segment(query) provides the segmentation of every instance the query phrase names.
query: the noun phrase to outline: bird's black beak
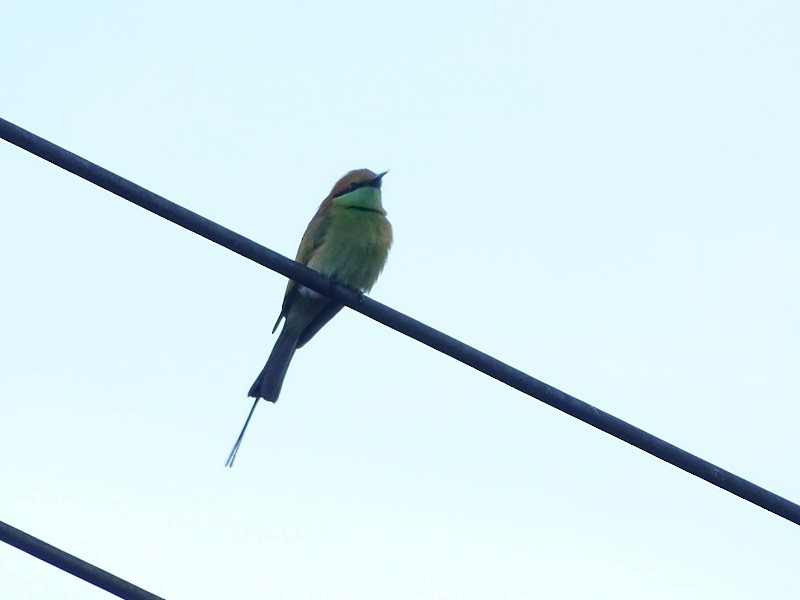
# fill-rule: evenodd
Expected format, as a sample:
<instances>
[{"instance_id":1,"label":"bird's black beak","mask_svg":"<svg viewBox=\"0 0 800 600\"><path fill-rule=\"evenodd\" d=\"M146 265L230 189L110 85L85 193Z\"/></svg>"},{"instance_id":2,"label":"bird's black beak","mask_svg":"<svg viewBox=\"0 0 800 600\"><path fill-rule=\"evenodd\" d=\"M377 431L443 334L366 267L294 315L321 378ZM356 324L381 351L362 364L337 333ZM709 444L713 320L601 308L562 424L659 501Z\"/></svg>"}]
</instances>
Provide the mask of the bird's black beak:
<instances>
[{"instance_id":1,"label":"bird's black beak","mask_svg":"<svg viewBox=\"0 0 800 600\"><path fill-rule=\"evenodd\" d=\"M372 179L366 182L365 186L371 187L380 188L382 183L382 179L389 171L384 171Z\"/></svg>"}]
</instances>

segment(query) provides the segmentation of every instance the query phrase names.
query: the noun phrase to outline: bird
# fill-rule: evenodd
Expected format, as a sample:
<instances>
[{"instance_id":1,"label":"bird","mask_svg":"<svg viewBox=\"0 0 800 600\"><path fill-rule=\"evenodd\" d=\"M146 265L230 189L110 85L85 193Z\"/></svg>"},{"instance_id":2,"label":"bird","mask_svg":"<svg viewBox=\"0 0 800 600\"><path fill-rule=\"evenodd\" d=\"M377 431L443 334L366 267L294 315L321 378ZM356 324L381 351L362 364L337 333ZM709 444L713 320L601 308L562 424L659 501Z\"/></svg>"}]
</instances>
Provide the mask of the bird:
<instances>
[{"instance_id":1,"label":"bird","mask_svg":"<svg viewBox=\"0 0 800 600\"><path fill-rule=\"evenodd\" d=\"M387 171L379 173L363 168L350 171L337 181L309 223L299 245L295 261L317 271L338 283L363 293L370 291L385 266L393 239L393 231L382 203L381 185ZM260 399L275 403L278 399L289 365L296 350L305 345L329 321L341 310L342 305L290 279L287 285L280 313L273 329L273 335L283 319L284 324L266 363L248 392L248 396L256 399L226 463L226 467L232 467L251 417Z\"/></svg>"}]
</instances>

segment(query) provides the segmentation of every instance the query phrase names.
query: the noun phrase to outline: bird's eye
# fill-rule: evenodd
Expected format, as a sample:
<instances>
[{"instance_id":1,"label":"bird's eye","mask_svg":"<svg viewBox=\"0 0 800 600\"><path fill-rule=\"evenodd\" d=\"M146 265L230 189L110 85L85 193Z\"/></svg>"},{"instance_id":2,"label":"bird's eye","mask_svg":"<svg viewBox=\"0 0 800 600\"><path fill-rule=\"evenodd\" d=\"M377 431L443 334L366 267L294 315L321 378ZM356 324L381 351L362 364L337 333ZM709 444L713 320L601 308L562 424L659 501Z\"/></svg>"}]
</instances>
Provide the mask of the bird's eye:
<instances>
[{"instance_id":1,"label":"bird's eye","mask_svg":"<svg viewBox=\"0 0 800 600\"><path fill-rule=\"evenodd\" d=\"M355 190L358 186L359 185L355 182L351 182L347 188L348 191L352 191Z\"/></svg>"}]
</instances>

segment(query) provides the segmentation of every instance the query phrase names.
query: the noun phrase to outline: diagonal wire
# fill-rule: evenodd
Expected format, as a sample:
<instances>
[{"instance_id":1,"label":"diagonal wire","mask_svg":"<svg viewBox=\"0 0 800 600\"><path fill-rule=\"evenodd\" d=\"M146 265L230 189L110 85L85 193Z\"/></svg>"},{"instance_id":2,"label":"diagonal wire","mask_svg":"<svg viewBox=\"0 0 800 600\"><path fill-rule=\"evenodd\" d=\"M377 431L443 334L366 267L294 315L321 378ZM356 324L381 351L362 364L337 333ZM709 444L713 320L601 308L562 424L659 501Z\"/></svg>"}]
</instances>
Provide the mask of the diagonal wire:
<instances>
[{"instance_id":1,"label":"diagonal wire","mask_svg":"<svg viewBox=\"0 0 800 600\"><path fill-rule=\"evenodd\" d=\"M72 555L3 522L0 522L0 540L88 582L117 596L126 600L164 600L164 599Z\"/></svg>"},{"instance_id":2,"label":"diagonal wire","mask_svg":"<svg viewBox=\"0 0 800 600\"><path fill-rule=\"evenodd\" d=\"M790 521L800 526L800 506L628 423L530 376L456 339L374 300L334 283L320 274L137 185L7 121L0 119L0 137L58 166L154 213L335 300L395 330L421 342L514 388L681 469Z\"/></svg>"}]
</instances>

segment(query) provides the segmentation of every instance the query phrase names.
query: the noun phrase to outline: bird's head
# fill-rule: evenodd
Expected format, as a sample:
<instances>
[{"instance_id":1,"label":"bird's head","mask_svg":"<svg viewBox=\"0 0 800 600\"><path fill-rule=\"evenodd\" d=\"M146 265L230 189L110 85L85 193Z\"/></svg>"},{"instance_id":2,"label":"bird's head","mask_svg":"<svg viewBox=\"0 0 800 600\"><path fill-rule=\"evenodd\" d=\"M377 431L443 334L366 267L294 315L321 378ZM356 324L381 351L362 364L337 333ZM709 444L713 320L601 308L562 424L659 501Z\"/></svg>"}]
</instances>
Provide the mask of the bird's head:
<instances>
[{"instance_id":1,"label":"bird's head","mask_svg":"<svg viewBox=\"0 0 800 600\"><path fill-rule=\"evenodd\" d=\"M381 200L381 186L382 178L387 172L377 174L368 169L357 169L347 173L335 184L330 194L334 206L357 208L384 213Z\"/></svg>"}]
</instances>

